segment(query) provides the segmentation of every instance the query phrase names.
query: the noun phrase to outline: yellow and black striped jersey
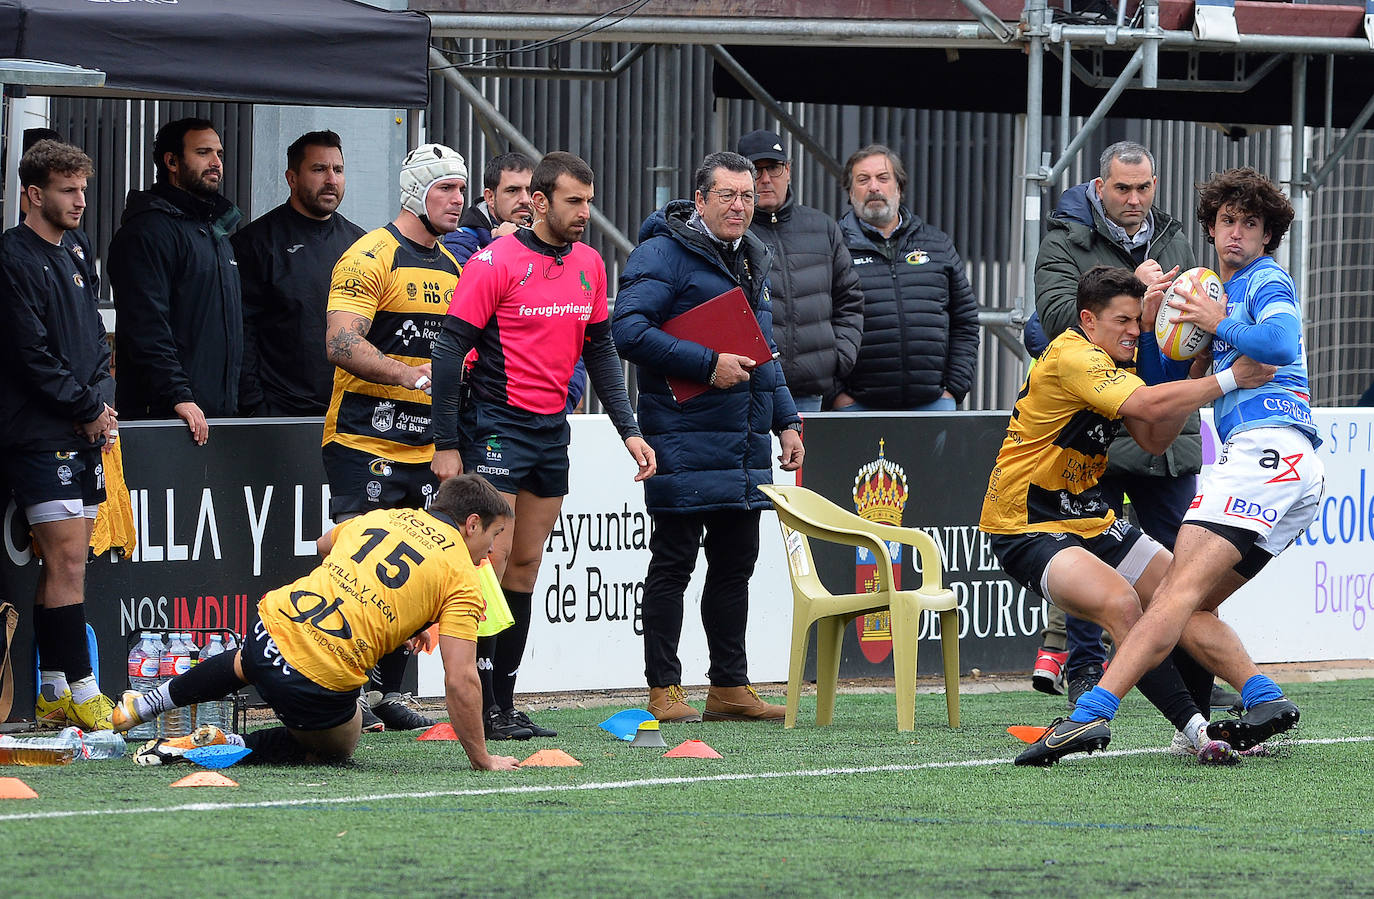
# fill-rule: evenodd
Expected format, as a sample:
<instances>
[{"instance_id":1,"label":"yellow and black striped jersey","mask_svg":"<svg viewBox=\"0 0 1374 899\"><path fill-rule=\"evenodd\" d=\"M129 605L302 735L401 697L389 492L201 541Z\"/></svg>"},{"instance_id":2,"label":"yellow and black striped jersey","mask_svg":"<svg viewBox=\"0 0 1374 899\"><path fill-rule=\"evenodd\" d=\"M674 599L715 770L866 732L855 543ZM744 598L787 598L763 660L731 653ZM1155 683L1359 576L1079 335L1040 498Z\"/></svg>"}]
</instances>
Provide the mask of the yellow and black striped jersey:
<instances>
[{"instance_id":1,"label":"yellow and black striped jersey","mask_svg":"<svg viewBox=\"0 0 1374 899\"><path fill-rule=\"evenodd\" d=\"M1107 451L1118 427L1120 405L1144 382L1087 339L1082 332L1072 327L1053 341L1032 368L1012 410L1007 432L990 477L979 525L984 532L1006 534L1037 532L1074 533L1088 538L1103 533L1116 517L1097 486L1107 464Z\"/></svg>"},{"instance_id":2,"label":"yellow and black striped jersey","mask_svg":"<svg viewBox=\"0 0 1374 899\"><path fill-rule=\"evenodd\" d=\"M334 267L327 310L351 312L371 321L366 339L387 356L412 366L431 361L433 345L452 299L461 267L440 242L430 251L404 238L392 223L364 235L347 250ZM427 464L433 458L430 397L421 390L371 383L336 367L330 404L324 421L323 444L336 443L395 462Z\"/></svg>"},{"instance_id":3,"label":"yellow and black striped jersey","mask_svg":"<svg viewBox=\"0 0 1374 899\"><path fill-rule=\"evenodd\" d=\"M377 660L435 621L441 635L475 641L479 622L486 611L475 566L456 526L422 509L376 510L336 526L332 551L311 573L286 586L267 592L258 604L259 615L288 663L314 682L331 690L347 691L363 685Z\"/></svg>"}]
</instances>

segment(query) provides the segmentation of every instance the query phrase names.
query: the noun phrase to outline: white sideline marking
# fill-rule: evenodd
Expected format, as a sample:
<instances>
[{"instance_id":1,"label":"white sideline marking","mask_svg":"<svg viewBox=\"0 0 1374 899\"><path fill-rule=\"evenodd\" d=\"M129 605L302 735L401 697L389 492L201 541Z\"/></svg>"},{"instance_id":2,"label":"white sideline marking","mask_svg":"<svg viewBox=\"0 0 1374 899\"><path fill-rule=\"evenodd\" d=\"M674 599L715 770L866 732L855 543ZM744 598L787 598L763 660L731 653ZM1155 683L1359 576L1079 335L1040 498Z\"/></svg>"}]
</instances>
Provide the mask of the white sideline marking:
<instances>
[{"instance_id":1,"label":"white sideline marking","mask_svg":"<svg viewBox=\"0 0 1374 899\"><path fill-rule=\"evenodd\" d=\"M347 804L406 799L609 790L651 786L805 777L821 777L915 771L1010 764L1010 757L916 764L826 768L778 772L739 773L688 777L668 777L574 784L512 786L454 790L375 794L346 797L333 797L222 803L192 803L168 807L123 808L56 811L0 815L0 822L115 815L159 814L173 812L201 812L218 810ZM1283 745L1327 745L1345 743L1374 742L1374 736L1351 737L1284 741ZM1102 758L1166 753L1166 748L1123 749L1094 753Z\"/></svg>"}]
</instances>

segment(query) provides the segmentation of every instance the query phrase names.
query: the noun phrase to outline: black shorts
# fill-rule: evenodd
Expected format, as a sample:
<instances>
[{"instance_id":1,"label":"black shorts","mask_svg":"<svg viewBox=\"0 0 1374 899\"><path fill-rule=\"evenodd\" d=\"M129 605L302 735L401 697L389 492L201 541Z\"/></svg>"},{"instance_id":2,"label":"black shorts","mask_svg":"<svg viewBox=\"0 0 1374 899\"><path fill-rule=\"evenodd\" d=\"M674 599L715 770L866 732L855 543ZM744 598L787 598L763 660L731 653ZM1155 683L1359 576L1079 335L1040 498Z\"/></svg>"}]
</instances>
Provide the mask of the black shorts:
<instances>
[{"instance_id":1,"label":"black shorts","mask_svg":"<svg viewBox=\"0 0 1374 899\"><path fill-rule=\"evenodd\" d=\"M80 500L84 506L97 506L106 499L105 481L102 454L99 448L71 451L12 450L4 454L6 476L20 508L26 508L46 502L68 500Z\"/></svg>"},{"instance_id":2,"label":"black shorts","mask_svg":"<svg viewBox=\"0 0 1374 899\"><path fill-rule=\"evenodd\" d=\"M329 689L315 683L290 666L282 656L265 625L259 620L243 643L240 660L245 676L286 727L299 730L318 731L330 729L346 723L358 712L358 695L356 690L344 693Z\"/></svg>"},{"instance_id":3,"label":"black shorts","mask_svg":"<svg viewBox=\"0 0 1374 899\"><path fill-rule=\"evenodd\" d=\"M1082 547L1120 573L1133 585L1144 567L1159 550L1159 544L1136 527L1118 518L1101 535L1085 538L1075 534L1043 532L1007 535L989 534L990 546L1007 574L1018 583L1046 599L1050 599L1044 588L1046 572L1051 561L1057 554L1071 547Z\"/></svg>"},{"instance_id":4,"label":"black shorts","mask_svg":"<svg viewBox=\"0 0 1374 899\"><path fill-rule=\"evenodd\" d=\"M342 515L350 517L381 508L426 508L439 484L428 463L399 463L331 442L322 448L323 462L331 493L329 515L337 523Z\"/></svg>"},{"instance_id":5,"label":"black shorts","mask_svg":"<svg viewBox=\"0 0 1374 899\"><path fill-rule=\"evenodd\" d=\"M568 494L570 426L565 413L537 414L503 405L473 402L463 412L459 419L464 472L482 475L500 492L513 495L524 489L538 497L562 497Z\"/></svg>"}]
</instances>

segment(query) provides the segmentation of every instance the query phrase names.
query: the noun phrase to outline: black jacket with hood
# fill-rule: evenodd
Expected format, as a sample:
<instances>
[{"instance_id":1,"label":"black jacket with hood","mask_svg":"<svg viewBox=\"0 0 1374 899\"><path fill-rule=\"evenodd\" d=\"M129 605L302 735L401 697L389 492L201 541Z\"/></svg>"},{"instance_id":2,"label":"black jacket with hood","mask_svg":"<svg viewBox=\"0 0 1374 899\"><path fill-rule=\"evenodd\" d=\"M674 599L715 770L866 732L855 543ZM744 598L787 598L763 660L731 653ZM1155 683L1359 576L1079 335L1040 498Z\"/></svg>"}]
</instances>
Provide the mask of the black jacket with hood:
<instances>
[{"instance_id":1,"label":"black jacket with hood","mask_svg":"<svg viewBox=\"0 0 1374 899\"><path fill-rule=\"evenodd\" d=\"M221 195L207 201L163 182L146 191L130 191L121 223L109 246L108 267L117 315L116 334L117 409L123 420L175 418L174 405L194 401L208 418L237 415L243 344L243 325L240 283L228 234L242 217L238 209Z\"/></svg>"}]
</instances>

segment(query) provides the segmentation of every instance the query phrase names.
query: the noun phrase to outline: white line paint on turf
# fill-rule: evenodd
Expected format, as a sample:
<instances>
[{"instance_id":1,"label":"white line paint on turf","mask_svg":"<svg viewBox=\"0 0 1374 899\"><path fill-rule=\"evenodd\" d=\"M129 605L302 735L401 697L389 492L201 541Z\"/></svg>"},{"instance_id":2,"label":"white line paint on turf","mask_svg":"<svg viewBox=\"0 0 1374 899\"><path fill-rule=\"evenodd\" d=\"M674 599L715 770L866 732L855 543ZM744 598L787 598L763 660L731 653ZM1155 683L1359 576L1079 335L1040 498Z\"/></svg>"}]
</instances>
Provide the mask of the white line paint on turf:
<instances>
[{"instance_id":1,"label":"white line paint on turf","mask_svg":"<svg viewBox=\"0 0 1374 899\"><path fill-rule=\"evenodd\" d=\"M400 793L371 794L345 797L330 797L219 803L191 803L168 807L117 808L56 811L0 815L0 822L82 817L200 812L220 810L354 804L370 802L434 798L610 790L670 785L808 777L822 777L990 766L1011 764L1009 757L915 764L825 768L775 772L740 773L681 777L668 777L574 784L512 786ZM1284 741L1283 746L1374 742L1374 736ZM1102 751L1093 755L1107 757L1131 756L1164 753L1166 749L1144 748L1140 749Z\"/></svg>"}]
</instances>

